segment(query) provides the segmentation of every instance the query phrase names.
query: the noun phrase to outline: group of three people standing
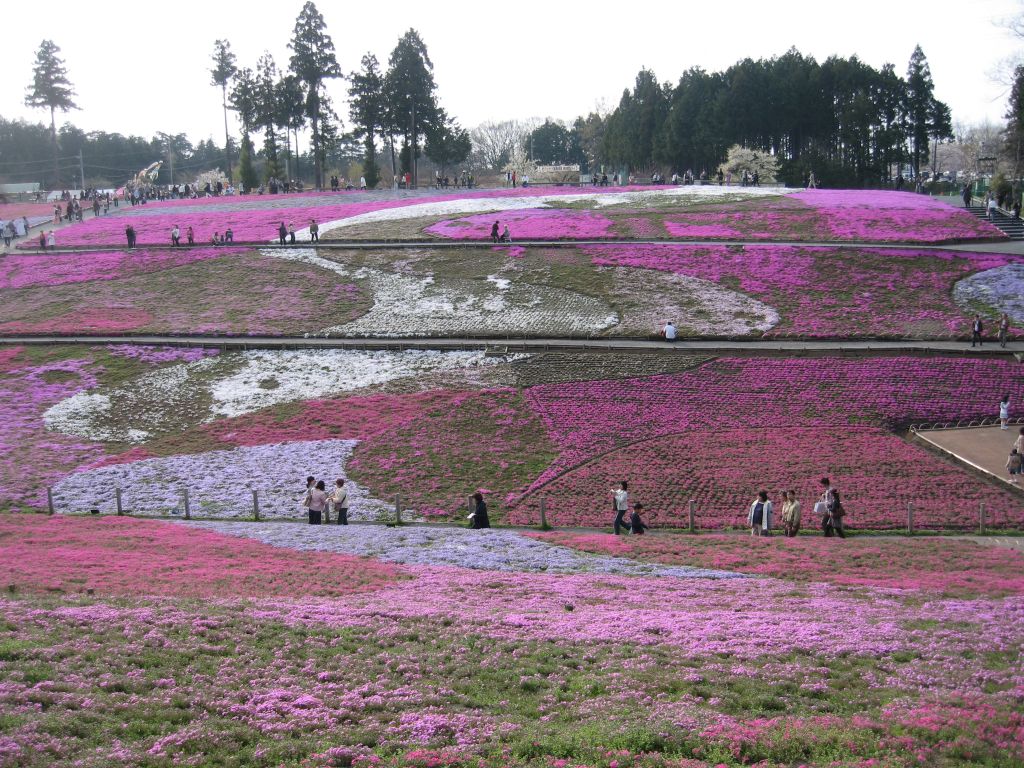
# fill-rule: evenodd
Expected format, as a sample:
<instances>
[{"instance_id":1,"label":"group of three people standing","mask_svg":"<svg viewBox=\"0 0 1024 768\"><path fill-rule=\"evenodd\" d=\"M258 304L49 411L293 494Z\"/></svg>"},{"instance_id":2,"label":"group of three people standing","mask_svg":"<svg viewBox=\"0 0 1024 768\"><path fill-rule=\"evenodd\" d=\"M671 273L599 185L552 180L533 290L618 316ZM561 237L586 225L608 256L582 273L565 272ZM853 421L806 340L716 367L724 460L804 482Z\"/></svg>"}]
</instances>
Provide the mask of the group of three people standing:
<instances>
[{"instance_id":1,"label":"group of three people standing","mask_svg":"<svg viewBox=\"0 0 1024 768\"><path fill-rule=\"evenodd\" d=\"M820 482L823 490L814 506L815 513L820 516L822 531L826 537L837 536L845 539L845 530L843 524L845 513L838 490L832 486L829 478L823 477ZM770 536L774 506L766 490L761 490L749 508L747 515L747 523L752 536ZM791 490L783 492L782 519L785 537L795 537L800 530L802 513L802 504L797 500L795 491Z\"/></svg>"},{"instance_id":2,"label":"group of three people standing","mask_svg":"<svg viewBox=\"0 0 1024 768\"><path fill-rule=\"evenodd\" d=\"M302 505L308 511L308 520L310 525L317 525L330 522L330 508L335 511L337 525L348 525L348 503L344 480L339 478L331 491L327 492L324 480L317 481L313 476L308 476L307 485Z\"/></svg>"}]
</instances>

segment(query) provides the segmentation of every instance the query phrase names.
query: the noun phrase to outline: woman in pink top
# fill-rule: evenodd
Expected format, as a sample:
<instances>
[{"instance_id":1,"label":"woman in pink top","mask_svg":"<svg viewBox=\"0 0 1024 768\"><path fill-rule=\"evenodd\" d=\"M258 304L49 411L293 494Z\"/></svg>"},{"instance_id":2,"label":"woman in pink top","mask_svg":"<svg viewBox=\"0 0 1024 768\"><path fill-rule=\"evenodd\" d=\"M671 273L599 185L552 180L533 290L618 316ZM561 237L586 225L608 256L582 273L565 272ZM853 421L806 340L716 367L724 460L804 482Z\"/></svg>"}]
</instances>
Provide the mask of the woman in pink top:
<instances>
[{"instance_id":1,"label":"woman in pink top","mask_svg":"<svg viewBox=\"0 0 1024 768\"><path fill-rule=\"evenodd\" d=\"M322 524L322 514L328 500L328 496L325 490L325 482L321 480L309 491L307 504L309 515L309 524L314 525L318 525Z\"/></svg>"}]
</instances>

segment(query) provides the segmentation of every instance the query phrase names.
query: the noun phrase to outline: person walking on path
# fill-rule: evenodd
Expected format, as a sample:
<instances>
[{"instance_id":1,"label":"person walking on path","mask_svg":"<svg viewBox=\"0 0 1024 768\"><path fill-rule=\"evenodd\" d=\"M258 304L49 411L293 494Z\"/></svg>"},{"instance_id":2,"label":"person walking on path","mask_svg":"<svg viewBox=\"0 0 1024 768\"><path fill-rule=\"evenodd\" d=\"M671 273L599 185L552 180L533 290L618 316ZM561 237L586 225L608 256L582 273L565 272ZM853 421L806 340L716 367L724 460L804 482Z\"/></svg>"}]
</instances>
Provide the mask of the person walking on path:
<instances>
[{"instance_id":1,"label":"person walking on path","mask_svg":"<svg viewBox=\"0 0 1024 768\"><path fill-rule=\"evenodd\" d=\"M767 491L761 490L750 506L747 517L748 525L751 530L751 536L765 536L770 535L771 522L772 502L769 500Z\"/></svg>"},{"instance_id":2,"label":"person walking on path","mask_svg":"<svg viewBox=\"0 0 1024 768\"><path fill-rule=\"evenodd\" d=\"M180 247L180 231L179 227L176 223L171 230L171 239L172 247Z\"/></svg>"},{"instance_id":3,"label":"person walking on path","mask_svg":"<svg viewBox=\"0 0 1024 768\"><path fill-rule=\"evenodd\" d=\"M296 244L296 234L294 224L290 223L288 227L288 232L289 244Z\"/></svg>"},{"instance_id":4,"label":"person walking on path","mask_svg":"<svg viewBox=\"0 0 1024 768\"><path fill-rule=\"evenodd\" d=\"M125 229L125 233L128 247L130 248L134 248L136 243L136 232L134 228L131 224L128 224Z\"/></svg>"},{"instance_id":5,"label":"person walking on path","mask_svg":"<svg viewBox=\"0 0 1024 768\"><path fill-rule=\"evenodd\" d=\"M194 245L194 231L192 226L188 226L186 231L186 235L187 243L190 246Z\"/></svg>"},{"instance_id":6,"label":"person walking on path","mask_svg":"<svg viewBox=\"0 0 1024 768\"><path fill-rule=\"evenodd\" d=\"M987 206L987 216L990 221L994 220L998 207L996 197L990 193L988 197Z\"/></svg>"},{"instance_id":7,"label":"person walking on path","mask_svg":"<svg viewBox=\"0 0 1024 768\"><path fill-rule=\"evenodd\" d=\"M280 245L284 245L286 243L286 239L288 231L283 221L282 221L279 226L278 230L279 242Z\"/></svg>"},{"instance_id":8,"label":"person walking on path","mask_svg":"<svg viewBox=\"0 0 1024 768\"><path fill-rule=\"evenodd\" d=\"M971 347L973 348L976 342L979 346L983 346L983 339L982 335L983 331L983 323L980 314L976 314L972 323L972 332Z\"/></svg>"},{"instance_id":9,"label":"person walking on path","mask_svg":"<svg viewBox=\"0 0 1024 768\"><path fill-rule=\"evenodd\" d=\"M323 481L316 481L316 484L307 491L307 496L308 520L310 525L318 525L322 524L322 514L327 502L328 496L325 490L325 485Z\"/></svg>"},{"instance_id":10,"label":"person walking on path","mask_svg":"<svg viewBox=\"0 0 1024 768\"><path fill-rule=\"evenodd\" d=\"M493 243L497 243L499 236L499 222L496 220L492 226L490 236Z\"/></svg>"},{"instance_id":11,"label":"person walking on path","mask_svg":"<svg viewBox=\"0 0 1024 768\"><path fill-rule=\"evenodd\" d=\"M962 192L962 197L966 209L970 209L973 197L970 182L964 185Z\"/></svg>"},{"instance_id":12,"label":"person walking on path","mask_svg":"<svg viewBox=\"0 0 1024 768\"><path fill-rule=\"evenodd\" d=\"M481 493L477 490L472 497L475 502L474 511L471 516L471 523L470 527L473 529L479 529L490 528L487 506Z\"/></svg>"},{"instance_id":13,"label":"person walking on path","mask_svg":"<svg viewBox=\"0 0 1024 768\"><path fill-rule=\"evenodd\" d=\"M824 534L827 538L835 535L834 522L831 514L831 510L834 502L834 493L829 478L823 477L820 481L822 491L818 501L815 505L815 512L821 516L821 526Z\"/></svg>"},{"instance_id":14,"label":"person walking on path","mask_svg":"<svg viewBox=\"0 0 1024 768\"><path fill-rule=\"evenodd\" d=\"M47 233L46 240L46 245L48 249L54 249L56 245L55 233L52 229Z\"/></svg>"},{"instance_id":15,"label":"person walking on path","mask_svg":"<svg viewBox=\"0 0 1024 768\"><path fill-rule=\"evenodd\" d=\"M628 502L628 481L622 480L618 489L612 489L611 493L613 497L613 509L615 513L613 525L613 530L615 535L619 535L621 531L625 529L625 525L624 518L629 509Z\"/></svg>"},{"instance_id":16,"label":"person walking on path","mask_svg":"<svg viewBox=\"0 0 1024 768\"><path fill-rule=\"evenodd\" d=\"M319 242L319 228L316 220L312 219L310 222L309 232L310 230L310 242Z\"/></svg>"},{"instance_id":17,"label":"person walking on path","mask_svg":"<svg viewBox=\"0 0 1024 768\"><path fill-rule=\"evenodd\" d=\"M999 403L999 414L1001 430L1008 430L1009 428L1008 424L1010 417L1010 395L1006 394Z\"/></svg>"},{"instance_id":18,"label":"person walking on path","mask_svg":"<svg viewBox=\"0 0 1024 768\"><path fill-rule=\"evenodd\" d=\"M1019 484L1017 479L1022 471L1022 455L1018 452L1017 448L1012 448L1007 460L1006 465L1009 475L1009 482L1016 485Z\"/></svg>"},{"instance_id":19,"label":"person walking on path","mask_svg":"<svg viewBox=\"0 0 1024 768\"><path fill-rule=\"evenodd\" d=\"M999 342L1001 348L1005 348L1008 340L1009 328L1010 323L1008 314L1004 312L1000 318L998 334Z\"/></svg>"},{"instance_id":20,"label":"person walking on path","mask_svg":"<svg viewBox=\"0 0 1024 768\"><path fill-rule=\"evenodd\" d=\"M42 230L39 235L38 242L39 240L39 246L41 250L46 250L47 242L46 233Z\"/></svg>"},{"instance_id":21,"label":"person walking on path","mask_svg":"<svg viewBox=\"0 0 1024 768\"><path fill-rule=\"evenodd\" d=\"M345 480L340 478L336 480L336 486L332 493L331 498L336 515L336 523L339 525L348 525L348 513L347 490L344 488Z\"/></svg>"},{"instance_id":22,"label":"person walking on path","mask_svg":"<svg viewBox=\"0 0 1024 768\"><path fill-rule=\"evenodd\" d=\"M801 520L801 503L797 500L795 491L791 490L784 493L785 500L782 509L782 518L784 526L784 535L787 537L796 537L799 531Z\"/></svg>"}]
</instances>

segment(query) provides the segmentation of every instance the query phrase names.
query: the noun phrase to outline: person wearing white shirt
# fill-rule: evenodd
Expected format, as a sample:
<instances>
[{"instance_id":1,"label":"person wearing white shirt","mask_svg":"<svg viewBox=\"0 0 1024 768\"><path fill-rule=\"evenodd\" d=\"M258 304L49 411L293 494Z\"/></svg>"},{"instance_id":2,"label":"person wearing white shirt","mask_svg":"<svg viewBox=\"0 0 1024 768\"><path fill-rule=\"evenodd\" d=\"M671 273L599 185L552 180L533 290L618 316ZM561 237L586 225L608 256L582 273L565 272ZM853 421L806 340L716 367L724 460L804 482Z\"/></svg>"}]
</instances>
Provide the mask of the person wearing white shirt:
<instances>
[{"instance_id":1,"label":"person wearing white shirt","mask_svg":"<svg viewBox=\"0 0 1024 768\"><path fill-rule=\"evenodd\" d=\"M336 487L332 490L331 499L336 515L336 523L339 525L348 525L348 512L347 491L344 487L345 480L339 478L336 481Z\"/></svg>"},{"instance_id":2,"label":"person wearing white shirt","mask_svg":"<svg viewBox=\"0 0 1024 768\"><path fill-rule=\"evenodd\" d=\"M625 522L624 517L628 510L628 486L627 481L620 481L620 488L611 490L614 500L615 520L614 518L613 528L615 535L620 534L620 531L628 531L628 527Z\"/></svg>"},{"instance_id":3,"label":"person wearing white shirt","mask_svg":"<svg viewBox=\"0 0 1024 768\"><path fill-rule=\"evenodd\" d=\"M666 341L675 341L677 336L675 327L672 321L668 321L665 325L661 333Z\"/></svg>"}]
</instances>

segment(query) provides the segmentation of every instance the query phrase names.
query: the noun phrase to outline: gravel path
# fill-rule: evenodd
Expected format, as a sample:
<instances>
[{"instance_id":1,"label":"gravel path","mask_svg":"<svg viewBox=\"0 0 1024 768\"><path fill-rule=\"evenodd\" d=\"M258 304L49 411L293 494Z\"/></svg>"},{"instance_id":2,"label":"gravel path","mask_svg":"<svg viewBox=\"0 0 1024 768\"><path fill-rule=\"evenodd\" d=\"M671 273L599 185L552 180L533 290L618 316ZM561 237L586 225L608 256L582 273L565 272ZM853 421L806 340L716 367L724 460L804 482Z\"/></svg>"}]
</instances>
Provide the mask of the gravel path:
<instances>
[{"instance_id":1,"label":"gravel path","mask_svg":"<svg viewBox=\"0 0 1024 768\"><path fill-rule=\"evenodd\" d=\"M597 573L644 577L692 578L746 578L743 574L707 569L642 563L624 558L589 554L539 541L512 531L496 529L476 530L445 527L410 526L397 528L377 525L311 526L303 524L206 521L183 521L179 523L224 534L255 539L268 544L300 550L313 550L372 557L387 562L412 565L443 565L495 571L563 573Z\"/></svg>"}]
</instances>

